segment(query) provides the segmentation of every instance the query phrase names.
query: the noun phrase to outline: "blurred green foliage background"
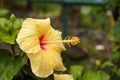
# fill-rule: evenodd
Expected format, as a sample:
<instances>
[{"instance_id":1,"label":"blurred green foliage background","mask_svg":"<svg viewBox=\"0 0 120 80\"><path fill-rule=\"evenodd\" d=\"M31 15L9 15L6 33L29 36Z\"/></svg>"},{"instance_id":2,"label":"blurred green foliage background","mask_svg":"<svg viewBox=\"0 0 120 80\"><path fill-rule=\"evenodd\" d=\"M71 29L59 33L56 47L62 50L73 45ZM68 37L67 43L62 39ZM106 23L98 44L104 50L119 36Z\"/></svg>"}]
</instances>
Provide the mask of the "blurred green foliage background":
<instances>
[{"instance_id":1,"label":"blurred green foliage background","mask_svg":"<svg viewBox=\"0 0 120 80\"><path fill-rule=\"evenodd\" d=\"M60 74L63 73L67 73L72 74L75 80L120 80L120 0L109 0L107 4L102 6L78 5L74 5L68 4L67 7L67 16L66 14L68 27L67 30L68 36L72 36L75 35L79 37L80 37L80 43L78 46L74 46L68 47L66 44L67 51L63 52L62 54L64 65L68 68L66 72L55 72ZM63 28L62 17L62 11L63 9L61 4L45 3L32 2L28 2L25 0L0 0L0 50L0 80L53 80L53 75L45 79L39 78L34 75L31 71L29 61L23 52L19 51L18 47L15 41L16 36L21 26L22 22L22 20L26 18L26 17L41 18L45 18L50 17L51 19L51 23L54 28L60 30L61 32ZM10 49L14 50L13 51L17 50L19 54L15 54L20 56L16 56L13 60L12 56L14 53ZM12 55L7 54L11 52ZM8 50L9 52L4 51L4 50ZM12 74L8 74L9 71ZM15 16L10 14L15 14ZM20 64L16 66L15 67L16 64ZM20 58L15 58L18 57Z\"/></svg>"}]
</instances>

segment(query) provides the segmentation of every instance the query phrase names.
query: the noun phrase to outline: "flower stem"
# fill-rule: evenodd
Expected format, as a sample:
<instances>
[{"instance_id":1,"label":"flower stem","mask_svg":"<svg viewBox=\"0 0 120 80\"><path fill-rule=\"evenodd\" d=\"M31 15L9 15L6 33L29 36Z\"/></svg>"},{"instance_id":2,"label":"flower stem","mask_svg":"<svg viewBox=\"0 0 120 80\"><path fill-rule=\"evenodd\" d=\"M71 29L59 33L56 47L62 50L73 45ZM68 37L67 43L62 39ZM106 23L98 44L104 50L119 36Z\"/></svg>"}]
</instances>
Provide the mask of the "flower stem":
<instances>
[{"instance_id":1,"label":"flower stem","mask_svg":"<svg viewBox=\"0 0 120 80\"><path fill-rule=\"evenodd\" d=\"M14 45L11 44L11 48L13 56L15 56L15 52Z\"/></svg>"}]
</instances>

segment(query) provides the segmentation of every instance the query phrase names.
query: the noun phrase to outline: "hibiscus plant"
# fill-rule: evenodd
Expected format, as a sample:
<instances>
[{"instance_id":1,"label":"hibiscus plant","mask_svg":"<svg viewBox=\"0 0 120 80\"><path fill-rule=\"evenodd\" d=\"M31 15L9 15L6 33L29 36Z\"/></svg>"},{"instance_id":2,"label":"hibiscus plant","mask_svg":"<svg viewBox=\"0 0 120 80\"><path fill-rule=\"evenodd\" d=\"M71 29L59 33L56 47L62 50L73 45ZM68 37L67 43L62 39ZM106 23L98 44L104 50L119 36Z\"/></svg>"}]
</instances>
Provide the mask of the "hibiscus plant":
<instances>
[{"instance_id":1,"label":"hibiscus plant","mask_svg":"<svg viewBox=\"0 0 120 80\"><path fill-rule=\"evenodd\" d=\"M4 18L0 18L0 60L0 69L1 67L0 74L0 80L10 80L14 79L16 80L17 76L21 76L21 74L22 70L24 74L33 76L36 79L46 78L53 74L56 71L65 71L66 69L64 65L62 60L61 53L64 50L66 50L64 44L62 43L66 43L70 45L75 45L79 43L80 41L81 40L77 37L72 37L68 39L64 40L63 41L61 35L63 34L59 31L54 29L50 24L50 20L49 18L45 19L38 19L28 18L24 20L17 18L12 14L9 19ZM62 80L66 79L73 80L73 76L68 74L54 74L54 76L55 80ZM28 69L29 71L29 72L27 71Z\"/></svg>"},{"instance_id":2,"label":"hibiscus plant","mask_svg":"<svg viewBox=\"0 0 120 80\"><path fill-rule=\"evenodd\" d=\"M62 36L62 32L59 31L54 29L51 25L50 18L42 19L27 18L23 20L24 19L17 18L12 14L9 19L5 18L0 18L0 80L54 80L52 79L57 80L110 80L110 75L104 71L102 69L105 69L106 65L107 66L113 67L114 65L111 61L107 61L102 64L101 63L98 59L96 62L96 66L97 65L96 69L88 70L87 70L81 65L71 65L68 67L69 62L73 63L71 62L73 61L67 61L64 63L62 58L61 56L61 52L66 50L65 45L65 44L69 46L74 45L74 46L80 43L80 38L79 38L75 36L67 38L63 40L61 34ZM116 71L119 76L119 74L120 70L117 71L119 72ZM114 67L115 68L113 71L118 70ZM120 29L116 29L114 30L118 30ZM100 68L102 68L101 69L97 69Z\"/></svg>"}]
</instances>

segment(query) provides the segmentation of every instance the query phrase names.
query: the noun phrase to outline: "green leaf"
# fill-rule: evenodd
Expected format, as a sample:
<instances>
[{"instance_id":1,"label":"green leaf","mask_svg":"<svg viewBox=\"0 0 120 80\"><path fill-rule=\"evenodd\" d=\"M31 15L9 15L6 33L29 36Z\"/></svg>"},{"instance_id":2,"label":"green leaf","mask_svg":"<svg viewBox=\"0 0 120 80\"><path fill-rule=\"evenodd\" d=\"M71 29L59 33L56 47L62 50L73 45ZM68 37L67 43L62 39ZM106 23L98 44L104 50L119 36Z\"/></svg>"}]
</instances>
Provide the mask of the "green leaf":
<instances>
[{"instance_id":1,"label":"green leaf","mask_svg":"<svg viewBox=\"0 0 120 80\"><path fill-rule=\"evenodd\" d=\"M7 9L0 9L0 17L6 16L10 11Z\"/></svg>"},{"instance_id":2,"label":"green leaf","mask_svg":"<svg viewBox=\"0 0 120 80\"><path fill-rule=\"evenodd\" d=\"M96 80L110 80L110 74L109 76L106 72L102 71L97 71L97 74L99 79Z\"/></svg>"},{"instance_id":3,"label":"green leaf","mask_svg":"<svg viewBox=\"0 0 120 80\"><path fill-rule=\"evenodd\" d=\"M11 14L10 19L13 23L14 22L16 18L14 14Z\"/></svg>"},{"instance_id":4,"label":"green leaf","mask_svg":"<svg viewBox=\"0 0 120 80\"><path fill-rule=\"evenodd\" d=\"M120 76L120 67L116 72L117 75Z\"/></svg>"},{"instance_id":5,"label":"green leaf","mask_svg":"<svg viewBox=\"0 0 120 80\"><path fill-rule=\"evenodd\" d=\"M100 66L103 68L110 66L108 67L114 67L114 64L110 61L106 61Z\"/></svg>"},{"instance_id":6,"label":"green leaf","mask_svg":"<svg viewBox=\"0 0 120 80\"><path fill-rule=\"evenodd\" d=\"M70 74L74 76L72 77L76 80L80 78L83 70L83 66L77 65L72 65L74 66L70 66Z\"/></svg>"},{"instance_id":7,"label":"green leaf","mask_svg":"<svg viewBox=\"0 0 120 80\"><path fill-rule=\"evenodd\" d=\"M7 25L9 22L10 21L5 18L0 18L0 31L4 31L2 30L7 31L10 29L6 26L9 26Z\"/></svg>"},{"instance_id":8,"label":"green leaf","mask_svg":"<svg viewBox=\"0 0 120 80\"><path fill-rule=\"evenodd\" d=\"M5 42L10 44L14 44L15 42L16 35L17 35L19 31L22 24L22 21L24 20L17 18L16 19L14 15L11 15L10 18L10 20L9 20L5 18L0 18L0 39L1 41L0 42Z\"/></svg>"},{"instance_id":9,"label":"green leaf","mask_svg":"<svg viewBox=\"0 0 120 80\"><path fill-rule=\"evenodd\" d=\"M82 80L109 80L110 78L110 77L106 72L102 71L98 71L90 70L91 71L87 71L86 74L85 72L82 78Z\"/></svg>"},{"instance_id":10,"label":"green leaf","mask_svg":"<svg viewBox=\"0 0 120 80\"><path fill-rule=\"evenodd\" d=\"M20 29L21 25L23 21L22 19L16 19L14 22L14 30L16 30Z\"/></svg>"},{"instance_id":11,"label":"green leaf","mask_svg":"<svg viewBox=\"0 0 120 80\"><path fill-rule=\"evenodd\" d=\"M118 20L115 25L114 27L114 31L115 41L120 42L120 20Z\"/></svg>"},{"instance_id":12,"label":"green leaf","mask_svg":"<svg viewBox=\"0 0 120 80\"><path fill-rule=\"evenodd\" d=\"M0 50L0 80L12 80L13 78L20 69L22 66L22 60L20 56L17 56L13 57L9 52L2 50Z\"/></svg>"},{"instance_id":13,"label":"green leaf","mask_svg":"<svg viewBox=\"0 0 120 80\"><path fill-rule=\"evenodd\" d=\"M120 58L120 51L116 51L116 53L115 51L112 58L114 62L118 61Z\"/></svg>"}]
</instances>

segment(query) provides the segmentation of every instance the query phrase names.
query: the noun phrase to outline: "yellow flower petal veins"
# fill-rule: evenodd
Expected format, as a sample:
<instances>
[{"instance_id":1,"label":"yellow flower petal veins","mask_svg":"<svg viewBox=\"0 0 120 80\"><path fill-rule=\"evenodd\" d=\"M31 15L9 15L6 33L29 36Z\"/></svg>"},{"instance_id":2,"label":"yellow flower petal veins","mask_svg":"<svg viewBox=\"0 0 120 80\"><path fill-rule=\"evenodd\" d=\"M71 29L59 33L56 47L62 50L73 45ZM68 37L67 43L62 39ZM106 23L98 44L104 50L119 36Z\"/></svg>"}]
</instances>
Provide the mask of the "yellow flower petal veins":
<instances>
[{"instance_id":1,"label":"yellow flower petal veins","mask_svg":"<svg viewBox=\"0 0 120 80\"><path fill-rule=\"evenodd\" d=\"M32 54L27 54L30 60L32 70L35 75L36 73L36 76L43 78L47 77L53 73L53 70L61 71L65 71L66 69L63 64L62 61L62 59L60 55L60 52L58 52L54 50L51 49L47 51L43 51L42 53Z\"/></svg>"}]
</instances>

